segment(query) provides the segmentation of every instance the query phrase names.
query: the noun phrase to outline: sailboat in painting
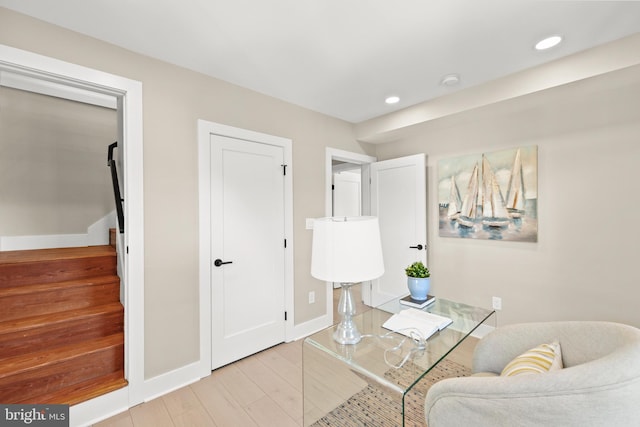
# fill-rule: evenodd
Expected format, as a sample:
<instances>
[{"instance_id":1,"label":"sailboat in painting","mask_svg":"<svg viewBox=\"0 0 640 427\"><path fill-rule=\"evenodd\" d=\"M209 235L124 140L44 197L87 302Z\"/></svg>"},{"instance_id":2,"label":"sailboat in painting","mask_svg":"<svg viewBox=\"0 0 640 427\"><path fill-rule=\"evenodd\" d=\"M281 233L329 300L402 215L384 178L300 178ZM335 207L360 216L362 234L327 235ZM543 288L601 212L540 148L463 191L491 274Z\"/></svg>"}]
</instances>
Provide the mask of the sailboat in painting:
<instances>
[{"instance_id":1,"label":"sailboat in painting","mask_svg":"<svg viewBox=\"0 0 640 427\"><path fill-rule=\"evenodd\" d=\"M461 203L462 203L460 195L459 190L455 181L455 176L451 176L450 193L449 197L449 201L447 213L447 217L452 221L457 219L460 215Z\"/></svg>"},{"instance_id":2,"label":"sailboat in painting","mask_svg":"<svg viewBox=\"0 0 640 427\"><path fill-rule=\"evenodd\" d=\"M483 217L482 221L483 225L490 227L505 227L509 225L510 221L510 216L505 206L504 200L497 181L489 163L484 154L482 159L483 165Z\"/></svg>"},{"instance_id":3,"label":"sailboat in painting","mask_svg":"<svg viewBox=\"0 0 640 427\"><path fill-rule=\"evenodd\" d=\"M506 206L507 210L512 218L521 218L524 213L524 184L522 170L521 156L520 149L517 149L511 173L507 195Z\"/></svg>"},{"instance_id":4,"label":"sailboat in painting","mask_svg":"<svg viewBox=\"0 0 640 427\"><path fill-rule=\"evenodd\" d=\"M462 206L457 221L460 226L469 228L474 226L477 215L478 184L478 164L476 163L470 178L466 194L462 203Z\"/></svg>"}]
</instances>

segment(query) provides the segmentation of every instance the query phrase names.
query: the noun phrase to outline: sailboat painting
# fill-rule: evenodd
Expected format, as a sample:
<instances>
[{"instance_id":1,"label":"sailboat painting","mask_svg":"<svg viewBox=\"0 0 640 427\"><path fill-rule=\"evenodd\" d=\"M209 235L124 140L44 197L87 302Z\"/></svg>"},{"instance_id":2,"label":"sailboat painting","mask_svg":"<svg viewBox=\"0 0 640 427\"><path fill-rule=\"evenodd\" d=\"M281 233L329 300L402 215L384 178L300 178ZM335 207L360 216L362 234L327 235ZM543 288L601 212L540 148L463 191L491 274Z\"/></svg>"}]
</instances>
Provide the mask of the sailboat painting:
<instances>
[{"instance_id":1,"label":"sailboat painting","mask_svg":"<svg viewBox=\"0 0 640 427\"><path fill-rule=\"evenodd\" d=\"M493 152L443 159L438 162L439 233L443 237L451 237L529 242L536 242L538 226L537 211L537 145Z\"/></svg>"}]
</instances>

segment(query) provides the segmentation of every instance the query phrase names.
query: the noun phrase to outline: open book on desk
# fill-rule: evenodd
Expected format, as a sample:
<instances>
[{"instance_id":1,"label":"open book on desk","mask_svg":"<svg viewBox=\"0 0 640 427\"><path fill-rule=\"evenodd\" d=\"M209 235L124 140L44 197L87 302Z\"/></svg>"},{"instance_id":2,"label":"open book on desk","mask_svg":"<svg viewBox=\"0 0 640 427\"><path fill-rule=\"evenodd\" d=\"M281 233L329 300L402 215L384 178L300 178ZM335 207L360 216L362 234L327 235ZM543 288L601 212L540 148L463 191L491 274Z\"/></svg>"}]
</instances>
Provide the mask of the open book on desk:
<instances>
[{"instance_id":1,"label":"open book on desk","mask_svg":"<svg viewBox=\"0 0 640 427\"><path fill-rule=\"evenodd\" d=\"M417 309L409 308L393 315L381 326L387 329L410 337L412 330L417 330L422 336L422 338L427 339L435 333L443 329L452 323L452 319Z\"/></svg>"}]
</instances>

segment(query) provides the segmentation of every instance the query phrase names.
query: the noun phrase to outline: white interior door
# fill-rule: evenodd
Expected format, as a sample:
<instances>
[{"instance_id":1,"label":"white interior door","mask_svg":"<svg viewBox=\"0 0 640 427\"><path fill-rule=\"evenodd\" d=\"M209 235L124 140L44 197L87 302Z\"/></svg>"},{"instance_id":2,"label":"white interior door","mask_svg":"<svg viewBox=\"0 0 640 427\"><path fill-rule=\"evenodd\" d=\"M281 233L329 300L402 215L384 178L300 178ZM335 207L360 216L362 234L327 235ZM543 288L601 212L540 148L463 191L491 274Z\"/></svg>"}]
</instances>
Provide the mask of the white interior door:
<instances>
[{"instance_id":1,"label":"white interior door","mask_svg":"<svg viewBox=\"0 0 640 427\"><path fill-rule=\"evenodd\" d=\"M385 274L372 282L370 292L363 289L363 298L368 305L376 306L396 297L408 294L407 282L404 270L407 266L416 261L426 262L426 175L424 154L410 156L378 162L371 164L371 214L379 218L385 268Z\"/></svg>"},{"instance_id":2,"label":"white interior door","mask_svg":"<svg viewBox=\"0 0 640 427\"><path fill-rule=\"evenodd\" d=\"M361 216L361 176L359 168L356 172L341 172L333 174L333 215L338 217L345 216L350 217L357 216Z\"/></svg>"},{"instance_id":3,"label":"white interior door","mask_svg":"<svg viewBox=\"0 0 640 427\"><path fill-rule=\"evenodd\" d=\"M284 341L285 335L285 221L284 178L283 172L284 152L282 147L217 135L211 135L211 227L212 369L219 367Z\"/></svg>"}]
</instances>

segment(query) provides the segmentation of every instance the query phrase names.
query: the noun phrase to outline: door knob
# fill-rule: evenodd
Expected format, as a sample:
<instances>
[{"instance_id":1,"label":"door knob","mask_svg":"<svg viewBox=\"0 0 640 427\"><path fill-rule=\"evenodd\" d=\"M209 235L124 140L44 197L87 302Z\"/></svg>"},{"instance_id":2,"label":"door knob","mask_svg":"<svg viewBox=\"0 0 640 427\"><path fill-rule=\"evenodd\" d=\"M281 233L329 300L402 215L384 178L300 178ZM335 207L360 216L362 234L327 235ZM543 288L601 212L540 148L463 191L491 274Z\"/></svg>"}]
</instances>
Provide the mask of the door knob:
<instances>
[{"instance_id":1,"label":"door knob","mask_svg":"<svg viewBox=\"0 0 640 427\"><path fill-rule=\"evenodd\" d=\"M222 265L226 264L230 264L233 262L231 261L227 261L225 262L220 259L216 259L214 262L214 264L216 267L220 267Z\"/></svg>"},{"instance_id":2,"label":"door knob","mask_svg":"<svg viewBox=\"0 0 640 427\"><path fill-rule=\"evenodd\" d=\"M421 250L425 247L421 244L416 245L418 246L410 246L410 248Z\"/></svg>"}]
</instances>

